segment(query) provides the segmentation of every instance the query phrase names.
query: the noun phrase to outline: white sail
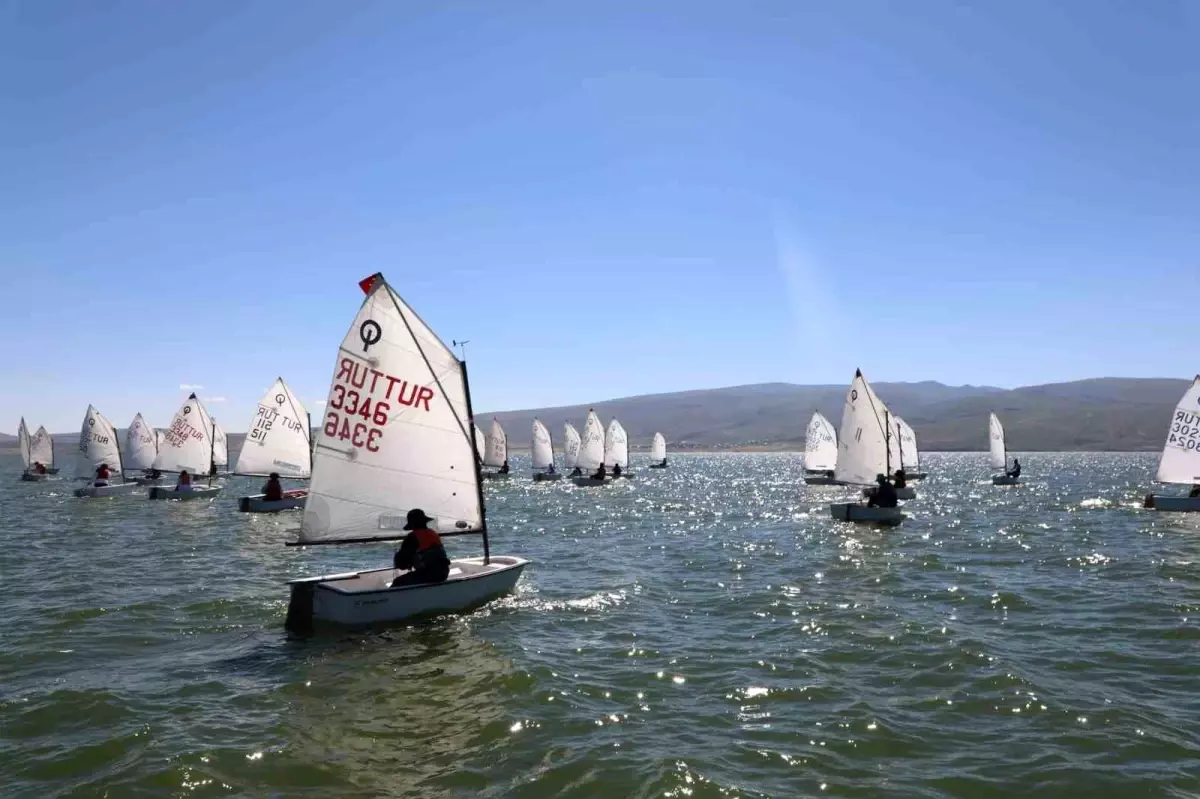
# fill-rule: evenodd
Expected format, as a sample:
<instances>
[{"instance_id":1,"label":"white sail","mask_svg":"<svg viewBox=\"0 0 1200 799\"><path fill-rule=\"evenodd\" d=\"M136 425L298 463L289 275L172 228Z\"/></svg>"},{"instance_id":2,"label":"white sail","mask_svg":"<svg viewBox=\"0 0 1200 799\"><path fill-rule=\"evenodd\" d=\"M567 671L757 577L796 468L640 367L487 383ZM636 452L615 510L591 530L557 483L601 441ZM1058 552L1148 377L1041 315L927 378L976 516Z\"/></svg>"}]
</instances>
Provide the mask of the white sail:
<instances>
[{"instance_id":1,"label":"white sail","mask_svg":"<svg viewBox=\"0 0 1200 799\"><path fill-rule=\"evenodd\" d=\"M991 412L989 422L989 428L990 464L992 468L1005 469L1007 464L1003 425L995 414Z\"/></svg>"},{"instance_id":2,"label":"white sail","mask_svg":"<svg viewBox=\"0 0 1200 799\"><path fill-rule=\"evenodd\" d=\"M915 472L919 467L919 457L915 433L909 424L899 416L892 416L893 434L897 441L900 457L900 467L896 463L892 464L893 470L901 467L907 472Z\"/></svg>"},{"instance_id":3,"label":"white sail","mask_svg":"<svg viewBox=\"0 0 1200 799\"><path fill-rule=\"evenodd\" d=\"M507 461L507 438L505 433L497 420L493 420L486 442L485 453L483 461L485 466L494 467L501 467Z\"/></svg>"},{"instance_id":4,"label":"white sail","mask_svg":"<svg viewBox=\"0 0 1200 799\"><path fill-rule=\"evenodd\" d=\"M165 472L179 472L185 470L194 475L208 475L214 455L213 422L197 397L193 392L181 407L174 417L170 426L164 433L153 467Z\"/></svg>"},{"instance_id":5,"label":"white sail","mask_svg":"<svg viewBox=\"0 0 1200 799\"><path fill-rule=\"evenodd\" d=\"M536 470L545 469L553 464L553 457L552 442L549 431L544 424L535 418L533 426L531 452L532 468Z\"/></svg>"},{"instance_id":6,"label":"white sail","mask_svg":"<svg viewBox=\"0 0 1200 799\"><path fill-rule=\"evenodd\" d=\"M214 444L212 461L217 467L224 468L228 466L228 442L226 433L220 424L214 421Z\"/></svg>"},{"instance_id":7,"label":"white sail","mask_svg":"<svg viewBox=\"0 0 1200 799\"><path fill-rule=\"evenodd\" d=\"M614 418L610 423L606 435L604 462L609 469L618 465L623 469L628 468L628 438L626 432L619 422Z\"/></svg>"},{"instance_id":8,"label":"white sail","mask_svg":"<svg viewBox=\"0 0 1200 799\"><path fill-rule=\"evenodd\" d=\"M564 467L568 469L574 469L578 463L581 449L581 439L579 434L572 424L567 421L564 425Z\"/></svg>"},{"instance_id":9,"label":"white sail","mask_svg":"<svg viewBox=\"0 0 1200 799\"><path fill-rule=\"evenodd\" d=\"M19 446L24 467L27 469L32 466L31 453L31 445L32 441L23 416L19 422L18 435Z\"/></svg>"},{"instance_id":10,"label":"white sail","mask_svg":"<svg viewBox=\"0 0 1200 799\"><path fill-rule=\"evenodd\" d=\"M235 472L240 475L261 476L277 473L282 477L306 479L311 475L312 462L309 425L307 411L280 376L259 401L237 461Z\"/></svg>"},{"instance_id":11,"label":"white sail","mask_svg":"<svg viewBox=\"0 0 1200 799\"><path fill-rule=\"evenodd\" d=\"M39 463L48 468L52 468L54 464L54 449L52 437L43 426L39 426L32 438L30 444L30 459L32 463Z\"/></svg>"},{"instance_id":12,"label":"white sail","mask_svg":"<svg viewBox=\"0 0 1200 799\"><path fill-rule=\"evenodd\" d=\"M838 454L835 469L835 479L850 484L870 485L875 483L877 475L889 473L889 441L894 437L887 429L889 413L886 407L874 393L859 370L846 396L838 439Z\"/></svg>"},{"instance_id":13,"label":"white sail","mask_svg":"<svg viewBox=\"0 0 1200 799\"><path fill-rule=\"evenodd\" d=\"M119 474L122 470L118 436L115 427L99 412L93 406L89 405L81 427L76 462L76 478L91 479L102 464L106 465L113 474Z\"/></svg>"},{"instance_id":14,"label":"white sail","mask_svg":"<svg viewBox=\"0 0 1200 799\"><path fill-rule=\"evenodd\" d=\"M471 421L465 368L444 343L378 274L362 284L367 295L338 350L323 422L317 435L311 486L301 525L299 542L402 538L407 510L419 508L435 520L432 524L442 532L484 529L478 468L469 428Z\"/></svg>"},{"instance_id":15,"label":"white sail","mask_svg":"<svg viewBox=\"0 0 1200 799\"><path fill-rule=\"evenodd\" d=\"M486 449L486 438L482 431L477 425L473 425L475 436L474 440L478 459L481 464L484 460Z\"/></svg>"},{"instance_id":16,"label":"white sail","mask_svg":"<svg viewBox=\"0 0 1200 799\"><path fill-rule=\"evenodd\" d=\"M1200 375L1197 375L1192 385L1177 405L1170 423L1156 476L1157 482L1185 484L1200 484Z\"/></svg>"},{"instance_id":17,"label":"white sail","mask_svg":"<svg viewBox=\"0 0 1200 799\"><path fill-rule=\"evenodd\" d=\"M814 412L807 427L806 434L804 462L804 469L811 471L827 471L835 468L838 456L838 448L835 430L830 422L819 412Z\"/></svg>"},{"instance_id":18,"label":"white sail","mask_svg":"<svg viewBox=\"0 0 1200 799\"><path fill-rule=\"evenodd\" d=\"M660 462L666 458L666 441L664 436L660 433L656 432L653 438L650 456L653 462Z\"/></svg>"},{"instance_id":19,"label":"white sail","mask_svg":"<svg viewBox=\"0 0 1200 799\"><path fill-rule=\"evenodd\" d=\"M583 470L593 471L597 469L604 460L605 446L605 431L599 419L594 410L590 410L585 425L582 437L581 445L575 466Z\"/></svg>"},{"instance_id":20,"label":"white sail","mask_svg":"<svg viewBox=\"0 0 1200 799\"><path fill-rule=\"evenodd\" d=\"M156 428L154 432L155 436L155 446L156 452L161 451L165 437L165 431Z\"/></svg>"},{"instance_id":21,"label":"white sail","mask_svg":"<svg viewBox=\"0 0 1200 799\"><path fill-rule=\"evenodd\" d=\"M156 432L145 421L142 415L138 412L127 430L125 442L125 467L132 471L149 469L153 466L157 453L157 439Z\"/></svg>"}]
</instances>

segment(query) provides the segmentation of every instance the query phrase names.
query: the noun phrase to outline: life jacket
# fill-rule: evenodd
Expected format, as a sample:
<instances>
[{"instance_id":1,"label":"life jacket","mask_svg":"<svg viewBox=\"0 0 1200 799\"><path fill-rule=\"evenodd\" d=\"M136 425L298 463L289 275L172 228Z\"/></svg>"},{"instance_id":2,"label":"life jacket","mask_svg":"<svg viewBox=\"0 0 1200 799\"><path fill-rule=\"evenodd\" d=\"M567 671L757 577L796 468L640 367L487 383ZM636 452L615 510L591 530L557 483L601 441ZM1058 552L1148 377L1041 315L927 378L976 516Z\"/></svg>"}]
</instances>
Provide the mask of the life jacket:
<instances>
[{"instance_id":1,"label":"life jacket","mask_svg":"<svg viewBox=\"0 0 1200 799\"><path fill-rule=\"evenodd\" d=\"M98 484L107 482L112 474L107 467L101 467L96 470L95 482Z\"/></svg>"},{"instance_id":2,"label":"life jacket","mask_svg":"<svg viewBox=\"0 0 1200 799\"><path fill-rule=\"evenodd\" d=\"M191 480L191 474L181 474L178 483L181 485L190 485L192 481Z\"/></svg>"},{"instance_id":3,"label":"life jacket","mask_svg":"<svg viewBox=\"0 0 1200 799\"><path fill-rule=\"evenodd\" d=\"M426 528L422 528L410 532L417 540L418 550L414 557L414 570L419 570L448 565L449 560L439 535L434 531Z\"/></svg>"},{"instance_id":4,"label":"life jacket","mask_svg":"<svg viewBox=\"0 0 1200 799\"><path fill-rule=\"evenodd\" d=\"M283 490L279 481L268 481L265 486L264 495L265 501L277 501L282 499Z\"/></svg>"}]
</instances>

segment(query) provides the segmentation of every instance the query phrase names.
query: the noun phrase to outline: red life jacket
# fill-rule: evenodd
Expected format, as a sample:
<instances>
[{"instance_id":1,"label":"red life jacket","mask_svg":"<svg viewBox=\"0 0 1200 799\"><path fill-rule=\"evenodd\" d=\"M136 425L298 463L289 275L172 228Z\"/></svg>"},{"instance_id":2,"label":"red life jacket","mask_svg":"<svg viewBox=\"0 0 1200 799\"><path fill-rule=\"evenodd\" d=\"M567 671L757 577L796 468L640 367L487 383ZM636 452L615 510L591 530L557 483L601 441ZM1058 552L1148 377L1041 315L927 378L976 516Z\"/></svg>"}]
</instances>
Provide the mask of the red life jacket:
<instances>
[{"instance_id":1,"label":"red life jacket","mask_svg":"<svg viewBox=\"0 0 1200 799\"><path fill-rule=\"evenodd\" d=\"M109 469L105 466L103 466L98 469L96 474L96 478L100 480L108 480L111 474Z\"/></svg>"},{"instance_id":2,"label":"red life jacket","mask_svg":"<svg viewBox=\"0 0 1200 799\"><path fill-rule=\"evenodd\" d=\"M411 535L415 536L418 546L418 551L414 559L414 568L418 570L433 567L442 563L448 564L449 559L439 535L435 531L425 528L412 530Z\"/></svg>"}]
</instances>

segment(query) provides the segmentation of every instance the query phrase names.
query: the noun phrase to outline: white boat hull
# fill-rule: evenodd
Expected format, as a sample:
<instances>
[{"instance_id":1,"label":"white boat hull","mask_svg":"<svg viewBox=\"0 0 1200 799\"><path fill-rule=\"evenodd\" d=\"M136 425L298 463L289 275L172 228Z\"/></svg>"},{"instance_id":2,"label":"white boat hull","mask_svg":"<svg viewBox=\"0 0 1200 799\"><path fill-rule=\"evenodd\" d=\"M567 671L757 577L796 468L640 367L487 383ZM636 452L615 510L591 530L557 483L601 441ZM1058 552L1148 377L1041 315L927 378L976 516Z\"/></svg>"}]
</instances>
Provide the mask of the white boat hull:
<instances>
[{"instance_id":1,"label":"white boat hull","mask_svg":"<svg viewBox=\"0 0 1200 799\"><path fill-rule=\"evenodd\" d=\"M576 478L571 478L574 485L581 487L594 487L604 485L611 481L610 480L588 477L574 477Z\"/></svg>"},{"instance_id":2,"label":"white boat hull","mask_svg":"<svg viewBox=\"0 0 1200 799\"><path fill-rule=\"evenodd\" d=\"M1017 485L1019 482L1019 478L1006 475L996 475L992 477L992 484L997 486L1008 485Z\"/></svg>"},{"instance_id":3,"label":"white boat hull","mask_svg":"<svg viewBox=\"0 0 1200 799\"><path fill-rule=\"evenodd\" d=\"M856 503L838 503L830 505L831 517L836 520L843 521L892 525L899 525L903 520L903 514L901 508L886 508L870 507Z\"/></svg>"},{"instance_id":4,"label":"white boat hull","mask_svg":"<svg viewBox=\"0 0 1200 799\"><path fill-rule=\"evenodd\" d=\"M251 513L268 513L296 509L303 509L308 495L307 491L299 490L297 491L284 492L282 499L273 501L266 500L264 494L246 496L239 498L239 511Z\"/></svg>"},{"instance_id":5,"label":"white boat hull","mask_svg":"<svg viewBox=\"0 0 1200 799\"><path fill-rule=\"evenodd\" d=\"M30 482L43 482L48 479L48 475L30 472L23 472L20 480Z\"/></svg>"},{"instance_id":6,"label":"white boat hull","mask_svg":"<svg viewBox=\"0 0 1200 799\"><path fill-rule=\"evenodd\" d=\"M168 488L160 486L151 486L149 490L149 500L191 500L210 499L219 494L222 488L221 486L195 486L189 491L177 491L173 488Z\"/></svg>"},{"instance_id":7,"label":"white boat hull","mask_svg":"<svg viewBox=\"0 0 1200 799\"><path fill-rule=\"evenodd\" d=\"M122 483L118 484L112 484L105 486L91 486L74 490L74 496L80 498L97 498L119 496L126 496L132 494L140 488L136 483Z\"/></svg>"},{"instance_id":8,"label":"white boat hull","mask_svg":"<svg viewBox=\"0 0 1200 799\"><path fill-rule=\"evenodd\" d=\"M560 473L550 473L538 472L533 475L533 479L535 482L546 481L554 481L561 480L564 476Z\"/></svg>"},{"instance_id":9,"label":"white boat hull","mask_svg":"<svg viewBox=\"0 0 1200 799\"><path fill-rule=\"evenodd\" d=\"M1200 497L1188 497L1150 494L1146 496L1143 507L1166 512L1200 512Z\"/></svg>"},{"instance_id":10,"label":"white boat hull","mask_svg":"<svg viewBox=\"0 0 1200 799\"><path fill-rule=\"evenodd\" d=\"M404 572L389 568L303 579L290 582L292 594L287 623L289 629L304 632L319 623L348 627L367 626L442 613L466 611L480 606L492 599L512 591L529 560L511 556L494 556L486 565L483 558L452 559L450 576L442 583L391 587L392 580Z\"/></svg>"}]
</instances>

